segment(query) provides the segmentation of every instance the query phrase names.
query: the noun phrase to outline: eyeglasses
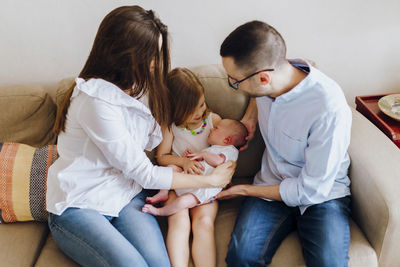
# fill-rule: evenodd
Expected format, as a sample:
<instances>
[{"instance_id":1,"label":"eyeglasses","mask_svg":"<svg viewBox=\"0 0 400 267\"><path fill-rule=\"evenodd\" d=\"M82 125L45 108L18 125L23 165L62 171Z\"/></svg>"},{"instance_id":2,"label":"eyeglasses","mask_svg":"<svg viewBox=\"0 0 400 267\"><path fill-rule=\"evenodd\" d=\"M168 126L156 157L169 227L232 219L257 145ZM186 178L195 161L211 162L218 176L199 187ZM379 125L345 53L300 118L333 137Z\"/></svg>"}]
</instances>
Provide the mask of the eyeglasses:
<instances>
[{"instance_id":1,"label":"eyeglasses","mask_svg":"<svg viewBox=\"0 0 400 267\"><path fill-rule=\"evenodd\" d=\"M239 88L239 84L244 81L260 73L260 72L269 71L274 71L274 69L265 69L258 71L246 77L245 78L235 82L233 81L236 80L228 75L228 82L229 86L233 88L234 90L238 90Z\"/></svg>"}]
</instances>

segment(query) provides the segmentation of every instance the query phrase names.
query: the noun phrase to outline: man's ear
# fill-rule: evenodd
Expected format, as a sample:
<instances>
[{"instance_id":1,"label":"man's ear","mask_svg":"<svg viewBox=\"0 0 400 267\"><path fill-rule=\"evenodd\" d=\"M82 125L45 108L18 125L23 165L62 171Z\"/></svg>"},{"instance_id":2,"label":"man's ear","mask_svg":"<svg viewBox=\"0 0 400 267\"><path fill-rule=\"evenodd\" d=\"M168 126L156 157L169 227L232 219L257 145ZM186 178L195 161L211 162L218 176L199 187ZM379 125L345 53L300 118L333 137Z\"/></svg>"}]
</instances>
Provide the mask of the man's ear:
<instances>
[{"instance_id":1,"label":"man's ear","mask_svg":"<svg viewBox=\"0 0 400 267\"><path fill-rule=\"evenodd\" d=\"M224 139L224 143L229 145L232 144L232 140L233 140L232 136L229 136Z\"/></svg>"},{"instance_id":2,"label":"man's ear","mask_svg":"<svg viewBox=\"0 0 400 267\"><path fill-rule=\"evenodd\" d=\"M271 77L268 72L264 71L265 72L261 72L258 74L260 83L263 85L266 85L270 83L271 79Z\"/></svg>"}]
</instances>

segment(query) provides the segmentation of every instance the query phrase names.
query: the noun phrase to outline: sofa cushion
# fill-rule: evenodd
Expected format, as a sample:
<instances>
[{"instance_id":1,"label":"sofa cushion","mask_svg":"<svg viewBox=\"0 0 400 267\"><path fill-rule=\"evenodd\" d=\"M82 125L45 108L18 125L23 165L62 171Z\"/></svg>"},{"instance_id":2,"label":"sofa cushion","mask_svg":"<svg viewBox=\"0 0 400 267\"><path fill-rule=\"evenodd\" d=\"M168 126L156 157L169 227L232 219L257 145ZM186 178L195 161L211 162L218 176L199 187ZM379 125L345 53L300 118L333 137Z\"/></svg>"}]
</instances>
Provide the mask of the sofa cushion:
<instances>
[{"instance_id":1,"label":"sofa cushion","mask_svg":"<svg viewBox=\"0 0 400 267\"><path fill-rule=\"evenodd\" d=\"M45 199L47 172L48 168L55 160L58 157L57 152L56 145L49 145L41 148L37 148L23 144L13 143L0 143L0 221L8 223L18 221L29 221L33 220L42 221L47 221L47 214L45 206Z\"/></svg>"},{"instance_id":2,"label":"sofa cushion","mask_svg":"<svg viewBox=\"0 0 400 267\"><path fill-rule=\"evenodd\" d=\"M49 231L46 223L30 222L25 223L3 224L0 225L0 246L1 250L0 257L0 266L33 266L41 250Z\"/></svg>"},{"instance_id":3,"label":"sofa cushion","mask_svg":"<svg viewBox=\"0 0 400 267\"><path fill-rule=\"evenodd\" d=\"M365 267L369 266L374 267L378 266L377 260L377 256L374 250L369 243L357 225L351 219L350 224L351 239L349 251L349 266L354 266ZM291 266L306 266L303 257L299 239L297 234L298 233L294 231L286 238L278 248L271 262L270 267Z\"/></svg>"},{"instance_id":4,"label":"sofa cushion","mask_svg":"<svg viewBox=\"0 0 400 267\"><path fill-rule=\"evenodd\" d=\"M55 119L56 111L56 107L50 96L39 86L8 86L0 87L0 142L13 142L24 143L36 147L40 147L50 143L55 143L56 139L52 131Z\"/></svg>"},{"instance_id":5,"label":"sofa cushion","mask_svg":"<svg viewBox=\"0 0 400 267\"><path fill-rule=\"evenodd\" d=\"M35 265L35 267L51 267L55 266L60 267L76 267L80 266L80 265L76 263L61 251L55 241L51 235L50 234L45 242L45 243L37 261Z\"/></svg>"}]
</instances>

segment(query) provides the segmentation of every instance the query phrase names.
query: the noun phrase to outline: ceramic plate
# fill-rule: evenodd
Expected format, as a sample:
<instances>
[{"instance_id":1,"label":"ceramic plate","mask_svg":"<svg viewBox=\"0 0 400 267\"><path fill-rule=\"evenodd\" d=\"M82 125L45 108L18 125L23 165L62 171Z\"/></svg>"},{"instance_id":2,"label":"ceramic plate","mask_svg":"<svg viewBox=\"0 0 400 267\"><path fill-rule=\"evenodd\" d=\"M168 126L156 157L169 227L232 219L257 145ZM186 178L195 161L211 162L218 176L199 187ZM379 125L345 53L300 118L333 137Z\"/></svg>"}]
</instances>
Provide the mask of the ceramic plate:
<instances>
[{"instance_id":1,"label":"ceramic plate","mask_svg":"<svg viewBox=\"0 0 400 267\"><path fill-rule=\"evenodd\" d=\"M390 94L392 95L387 95L379 99L378 104L379 107L381 111L390 117L396 120L400 121L400 94Z\"/></svg>"}]
</instances>

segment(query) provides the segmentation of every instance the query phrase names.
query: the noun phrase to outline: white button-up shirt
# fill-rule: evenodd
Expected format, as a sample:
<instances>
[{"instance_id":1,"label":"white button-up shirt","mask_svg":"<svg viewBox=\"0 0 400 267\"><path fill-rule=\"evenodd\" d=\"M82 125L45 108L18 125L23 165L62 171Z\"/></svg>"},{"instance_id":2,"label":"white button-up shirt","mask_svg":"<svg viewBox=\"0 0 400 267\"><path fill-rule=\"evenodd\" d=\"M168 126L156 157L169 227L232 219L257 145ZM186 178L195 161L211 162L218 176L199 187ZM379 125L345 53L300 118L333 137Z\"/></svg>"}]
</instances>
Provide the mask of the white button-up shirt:
<instances>
[{"instance_id":1,"label":"white button-up shirt","mask_svg":"<svg viewBox=\"0 0 400 267\"><path fill-rule=\"evenodd\" d=\"M266 145L266 149L263 156L261 169L254 179L254 185L269 185L280 184L280 193L283 201L289 206L299 206L302 213L311 205L350 195L350 181L347 173L350 161L347 151L350 142L351 124L352 119L351 112L341 89L335 82L318 70L303 62L302 66L308 73L307 77L291 90L275 99L266 96L257 98L258 118L260 129Z\"/></svg>"},{"instance_id":2,"label":"white button-up shirt","mask_svg":"<svg viewBox=\"0 0 400 267\"><path fill-rule=\"evenodd\" d=\"M172 181L172 169L167 167L154 166L148 158L144 150L150 151L158 145L162 139L160 127L153 117L148 107L136 99L126 94L119 88L113 84L101 79L91 79L87 81L77 78L66 120L66 130L58 136L58 149L59 157L53 165L49 168L47 186L47 211L59 215L69 207L94 209L105 215L116 216L125 205L144 188L153 189L169 189Z\"/></svg>"}]
</instances>

